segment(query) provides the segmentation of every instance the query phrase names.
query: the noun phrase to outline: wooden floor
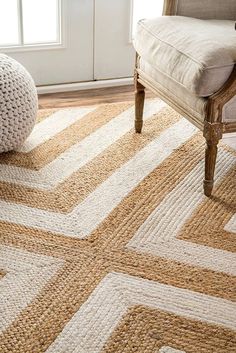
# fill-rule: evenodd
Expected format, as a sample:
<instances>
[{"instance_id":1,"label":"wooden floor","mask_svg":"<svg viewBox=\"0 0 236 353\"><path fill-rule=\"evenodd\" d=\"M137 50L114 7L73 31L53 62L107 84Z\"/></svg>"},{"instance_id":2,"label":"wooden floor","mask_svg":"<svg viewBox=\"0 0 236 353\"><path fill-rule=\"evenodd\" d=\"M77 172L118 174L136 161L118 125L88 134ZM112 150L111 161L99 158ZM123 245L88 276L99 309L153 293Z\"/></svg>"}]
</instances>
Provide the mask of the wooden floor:
<instances>
[{"instance_id":1,"label":"wooden floor","mask_svg":"<svg viewBox=\"0 0 236 353\"><path fill-rule=\"evenodd\" d=\"M134 101L134 88L133 84L128 86L125 86L97 89L76 91L72 92L68 92L49 94L39 95L39 109L57 108L61 108L71 106L80 106L93 105L104 103L109 103L125 101ZM236 133L232 134L228 134L224 137L224 141L229 145L236 150ZM146 91L146 97L150 98L155 97L153 93L147 90Z\"/></svg>"},{"instance_id":2,"label":"wooden floor","mask_svg":"<svg viewBox=\"0 0 236 353\"><path fill-rule=\"evenodd\" d=\"M127 85L129 86L112 87L108 88L104 88L85 90L70 92L57 93L49 94L44 94L39 96L39 109L52 108L60 108L70 106L82 106L105 103L109 103L125 101L130 101L134 100L134 85ZM153 93L147 91L147 97L154 97Z\"/></svg>"}]
</instances>

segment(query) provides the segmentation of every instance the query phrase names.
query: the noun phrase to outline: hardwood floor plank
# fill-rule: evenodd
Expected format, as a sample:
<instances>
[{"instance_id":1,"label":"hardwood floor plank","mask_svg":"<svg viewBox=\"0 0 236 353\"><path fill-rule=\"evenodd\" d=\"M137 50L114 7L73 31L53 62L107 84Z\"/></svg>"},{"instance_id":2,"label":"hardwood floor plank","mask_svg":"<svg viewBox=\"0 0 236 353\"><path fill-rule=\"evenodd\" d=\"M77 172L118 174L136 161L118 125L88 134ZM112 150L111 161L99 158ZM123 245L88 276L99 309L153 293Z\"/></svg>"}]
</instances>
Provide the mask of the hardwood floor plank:
<instances>
[{"instance_id":1,"label":"hardwood floor plank","mask_svg":"<svg viewBox=\"0 0 236 353\"><path fill-rule=\"evenodd\" d=\"M130 101L134 100L134 85L130 85L126 86L114 87L85 90L49 94L45 94L39 95L39 109L60 108L72 106L83 106L97 104L107 103L111 103L125 101ZM147 91L147 97L154 97L153 93Z\"/></svg>"}]
</instances>

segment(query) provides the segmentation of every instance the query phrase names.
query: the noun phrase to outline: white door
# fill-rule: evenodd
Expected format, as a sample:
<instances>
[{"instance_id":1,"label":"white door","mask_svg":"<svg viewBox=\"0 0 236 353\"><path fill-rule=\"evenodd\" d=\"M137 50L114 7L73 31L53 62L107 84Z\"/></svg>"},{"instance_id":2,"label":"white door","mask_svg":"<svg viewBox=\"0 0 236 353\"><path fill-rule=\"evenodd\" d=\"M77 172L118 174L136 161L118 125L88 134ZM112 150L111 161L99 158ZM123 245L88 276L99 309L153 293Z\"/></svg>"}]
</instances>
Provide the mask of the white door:
<instances>
[{"instance_id":1,"label":"white door","mask_svg":"<svg viewBox=\"0 0 236 353\"><path fill-rule=\"evenodd\" d=\"M106 79L128 77L132 76L133 72L135 53L132 44L130 33L131 29L132 9L130 0L95 0L95 54L94 73L95 79Z\"/></svg>"},{"instance_id":2,"label":"white door","mask_svg":"<svg viewBox=\"0 0 236 353\"><path fill-rule=\"evenodd\" d=\"M32 75L37 85L50 85L109 79L115 79L133 76L135 53L132 44L132 38L137 20L144 17L159 16L162 10L163 0L27 0L0 0L0 52L5 52L23 64Z\"/></svg>"},{"instance_id":3,"label":"white door","mask_svg":"<svg viewBox=\"0 0 236 353\"><path fill-rule=\"evenodd\" d=\"M0 0L0 51L5 53L19 61L27 68L32 75L37 85L45 85L76 82L81 81L89 81L93 80L93 62L94 0Z\"/></svg>"},{"instance_id":4,"label":"white door","mask_svg":"<svg viewBox=\"0 0 236 353\"><path fill-rule=\"evenodd\" d=\"M129 77L133 75L134 68L135 54L132 44L132 39L134 34L137 21L143 18L147 18L161 16L163 7L164 0L95 0L95 40L94 73L95 79L107 79Z\"/></svg>"}]
</instances>

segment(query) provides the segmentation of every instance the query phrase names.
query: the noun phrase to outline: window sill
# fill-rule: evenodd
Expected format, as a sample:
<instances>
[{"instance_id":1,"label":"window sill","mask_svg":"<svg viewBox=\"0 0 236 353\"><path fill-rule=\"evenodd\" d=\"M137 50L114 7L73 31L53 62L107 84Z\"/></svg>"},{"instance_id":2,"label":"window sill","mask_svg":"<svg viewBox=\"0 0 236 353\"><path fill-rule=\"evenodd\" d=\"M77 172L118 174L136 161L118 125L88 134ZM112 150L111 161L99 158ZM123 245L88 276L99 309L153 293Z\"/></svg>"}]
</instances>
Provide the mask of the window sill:
<instances>
[{"instance_id":1,"label":"window sill","mask_svg":"<svg viewBox=\"0 0 236 353\"><path fill-rule=\"evenodd\" d=\"M50 43L46 44L36 44L20 46L12 46L0 47L0 53L5 53L24 52L35 51L48 50L52 50L65 49L65 45L60 43Z\"/></svg>"}]
</instances>

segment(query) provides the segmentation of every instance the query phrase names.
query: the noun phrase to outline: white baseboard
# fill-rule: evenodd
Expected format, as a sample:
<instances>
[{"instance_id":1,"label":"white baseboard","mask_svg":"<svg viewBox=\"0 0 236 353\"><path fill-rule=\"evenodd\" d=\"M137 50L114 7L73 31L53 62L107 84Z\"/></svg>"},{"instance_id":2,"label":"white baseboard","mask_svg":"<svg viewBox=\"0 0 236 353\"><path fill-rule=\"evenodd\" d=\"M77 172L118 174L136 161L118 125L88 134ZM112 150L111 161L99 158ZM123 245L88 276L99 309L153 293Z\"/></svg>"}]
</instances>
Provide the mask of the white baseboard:
<instances>
[{"instance_id":1,"label":"white baseboard","mask_svg":"<svg viewBox=\"0 0 236 353\"><path fill-rule=\"evenodd\" d=\"M115 79L107 80L102 80L94 81L82 82L67 84L52 85L44 86L38 86L37 89L38 94L56 93L60 92L64 92L82 90L91 89L102 88L120 86L133 84L133 79L132 77L130 78Z\"/></svg>"}]
</instances>

